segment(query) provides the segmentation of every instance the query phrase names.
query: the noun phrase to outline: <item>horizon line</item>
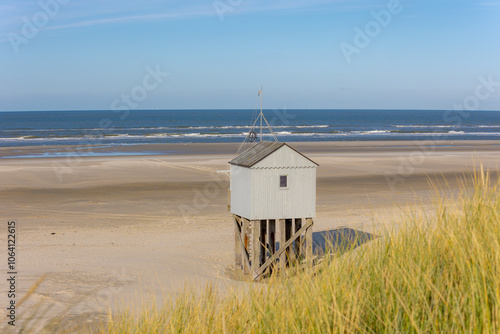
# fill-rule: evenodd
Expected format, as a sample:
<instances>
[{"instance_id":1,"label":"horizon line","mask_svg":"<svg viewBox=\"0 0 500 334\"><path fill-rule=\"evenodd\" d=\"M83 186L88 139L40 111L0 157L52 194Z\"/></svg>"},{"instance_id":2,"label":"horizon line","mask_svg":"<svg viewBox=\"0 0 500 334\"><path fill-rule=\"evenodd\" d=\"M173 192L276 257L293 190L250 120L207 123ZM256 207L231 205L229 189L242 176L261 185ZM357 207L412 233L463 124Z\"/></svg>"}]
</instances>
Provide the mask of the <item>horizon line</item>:
<instances>
[{"instance_id":1,"label":"horizon line","mask_svg":"<svg viewBox=\"0 0 500 334\"><path fill-rule=\"evenodd\" d=\"M96 112L100 111L103 112L122 112L126 111L130 112L143 111L178 111L182 110L203 111L227 111L231 110L240 111L256 110L258 108L184 108L162 109L156 108L158 109L136 109L122 110L100 109L65 109L43 110L0 110L0 113L5 112L80 112L85 112L83 111ZM455 109L417 109L395 108L325 108L265 108L262 110L270 110L268 111L277 110L330 110L334 111L343 110L374 111L445 111L451 111ZM500 112L500 109L480 109L476 110L468 110L469 112L488 111Z\"/></svg>"}]
</instances>

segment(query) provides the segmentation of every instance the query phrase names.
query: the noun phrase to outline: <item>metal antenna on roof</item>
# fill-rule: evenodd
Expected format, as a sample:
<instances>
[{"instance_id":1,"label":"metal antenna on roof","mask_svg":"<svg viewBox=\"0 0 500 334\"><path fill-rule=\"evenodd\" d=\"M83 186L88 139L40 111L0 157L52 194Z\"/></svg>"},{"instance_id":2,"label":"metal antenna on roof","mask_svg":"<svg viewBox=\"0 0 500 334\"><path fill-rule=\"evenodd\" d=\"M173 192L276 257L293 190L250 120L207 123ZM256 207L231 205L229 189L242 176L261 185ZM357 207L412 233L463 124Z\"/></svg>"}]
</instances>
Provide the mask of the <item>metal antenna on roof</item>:
<instances>
[{"instance_id":1,"label":"metal antenna on roof","mask_svg":"<svg viewBox=\"0 0 500 334\"><path fill-rule=\"evenodd\" d=\"M260 113L255 119L248 134L243 142L240 146L238 150L238 154L239 153L244 144L247 140L250 142L255 142L257 139L257 135L255 132L256 123L260 120L260 141L263 141L263 121L264 121L271 134L272 135L275 142L279 142L270 125L265 117L263 113L263 101L262 94L263 90L262 91L262 85L261 88L258 92L258 96L260 96Z\"/></svg>"},{"instance_id":2,"label":"metal antenna on roof","mask_svg":"<svg viewBox=\"0 0 500 334\"><path fill-rule=\"evenodd\" d=\"M262 107L262 98L263 100L262 93L262 86L261 84L261 88L258 93L258 96L260 96L260 115L259 113L260 119L260 141L262 141L262 120L263 116Z\"/></svg>"}]
</instances>

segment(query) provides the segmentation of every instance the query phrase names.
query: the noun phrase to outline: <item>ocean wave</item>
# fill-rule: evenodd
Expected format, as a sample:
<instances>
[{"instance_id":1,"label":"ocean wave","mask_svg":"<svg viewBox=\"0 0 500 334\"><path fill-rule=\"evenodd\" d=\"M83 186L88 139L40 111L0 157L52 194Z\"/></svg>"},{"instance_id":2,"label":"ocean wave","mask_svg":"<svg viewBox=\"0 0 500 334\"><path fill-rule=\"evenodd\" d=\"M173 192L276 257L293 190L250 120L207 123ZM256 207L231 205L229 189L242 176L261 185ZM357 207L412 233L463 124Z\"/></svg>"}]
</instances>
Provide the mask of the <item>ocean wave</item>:
<instances>
[{"instance_id":1,"label":"ocean wave","mask_svg":"<svg viewBox=\"0 0 500 334\"><path fill-rule=\"evenodd\" d=\"M487 136L485 135L492 136L496 136L500 137L500 132L463 132L461 133L466 135L481 136Z\"/></svg>"},{"instance_id":2,"label":"ocean wave","mask_svg":"<svg viewBox=\"0 0 500 334\"><path fill-rule=\"evenodd\" d=\"M149 131L166 130L193 130L216 129L251 129L252 125L236 125L214 126L192 126L179 125L175 126L168 126L146 127L113 127L113 126L105 128L103 127L99 128L75 128L71 130L74 132L91 132L120 131L141 131L145 130ZM51 132L55 133L69 130L65 128L37 129L19 128L17 129L7 129L2 131L9 132ZM290 128L328 128L330 125L321 124L317 125L306 125L303 124L299 125L271 125L271 128L283 129Z\"/></svg>"},{"instance_id":3,"label":"ocean wave","mask_svg":"<svg viewBox=\"0 0 500 334\"><path fill-rule=\"evenodd\" d=\"M399 128L450 128L459 127L456 125L394 125L394 127Z\"/></svg>"},{"instance_id":4,"label":"ocean wave","mask_svg":"<svg viewBox=\"0 0 500 334\"><path fill-rule=\"evenodd\" d=\"M57 140L55 141L64 140L75 140L75 138L84 138L82 137L53 137L33 136L17 136L19 137L1 138L0 139L2 141L40 141Z\"/></svg>"},{"instance_id":5,"label":"ocean wave","mask_svg":"<svg viewBox=\"0 0 500 334\"><path fill-rule=\"evenodd\" d=\"M368 131L352 131L351 133L359 134L363 135L380 134L390 133L390 131L388 130L370 130Z\"/></svg>"},{"instance_id":6,"label":"ocean wave","mask_svg":"<svg viewBox=\"0 0 500 334\"><path fill-rule=\"evenodd\" d=\"M52 137L40 136L23 136L0 138L0 142L8 143L23 142L29 143L30 142L36 143L41 142L67 142L71 141L75 142L88 143L98 141L113 142L145 140L150 140L174 138L178 139L187 138L241 138L242 140L247 136L248 132L229 133L208 132L197 132L181 133L178 132L174 133L161 133L131 134L123 133L91 136L87 135L83 136L56 136ZM371 130L367 131L353 131L307 132L280 131L274 132L276 136L284 138L302 137L331 138L341 137L366 138L371 136L382 137L389 137L397 139L399 137L416 137L447 136L458 136L481 137L485 136L500 137L500 132L470 132L453 130L440 132L422 131L415 131L411 132L396 130ZM268 131L262 134L267 137L271 135Z\"/></svg>"},{"instance_id":7,"label":"ocean wave","mask_svg":"<svg viewBox=\"0 0 500 334\"><path fill-rule=\"evenodd\" d=\"M293 127L297 128L327 128L331 126L329 125L300 125L296 126Z\"/></svg>"},{"instance_id":8,"label":"ocean wave","mask_svg":"<svg viewBox=\"0 0 500 334\"><path fill-rule=\"evenodd\" d=\"M68 131L68 129L34 129L22 128L1 130L6 133L18 132L12 135L18 134L27 137L36 137L36 135L30 135L27 133L44 133L51 132L55 134L46 136L39 135L41 137L78 137L85 136L89 137L94 136L111 136L114 134L103 134L103 132L116 131L127 131L131 132L140 131L167 131L171 130L174 133L180 130L225 130L252 129L251 125L236 125L214 126L189 126L180 125L176 126L139 127L120 127L98 128L89 128L73 129L72 132L76 134L68 135L57 135L62 131ZM416 125L403 125L402 124L389 126L389 127L415 129L430 129L434 128L438 129L459 128L467 129L480 128L500 128L500 125ZM303 124L299 125L275 125L270 127L273 129L303 129L328 128L333 126L325 124L318 124L308 125ZM392 130L372 130L368 131L351 131L357 133L377 134ZM161 136L164 134L160 132Z\"/></svg>"},{"instance_id":9,"label":"ocean wave","mask_svg":"<svg viewBox=\"0 0 500 334\"><path fill-rule=\"evenodd\" d=\"M393 125L393 127L400 128L465 128L469 129L478 128L500 128L500 125Z\"/></svg>"},{"instance_id":10,"label":"ocean wave","mask_svg":"<svg viewBox=\"0 0 500 334\"><path fill-rule=\"evenodd\" d=\"M196 126L186 127L186 129L245 129L258 128L247 125L230 125L228 126ZM271 125L271 128L276 129L298 128L326 128L330 126L331 125ZM172 127L173 130L177 127Z\"/></svg>"}]
</instances>

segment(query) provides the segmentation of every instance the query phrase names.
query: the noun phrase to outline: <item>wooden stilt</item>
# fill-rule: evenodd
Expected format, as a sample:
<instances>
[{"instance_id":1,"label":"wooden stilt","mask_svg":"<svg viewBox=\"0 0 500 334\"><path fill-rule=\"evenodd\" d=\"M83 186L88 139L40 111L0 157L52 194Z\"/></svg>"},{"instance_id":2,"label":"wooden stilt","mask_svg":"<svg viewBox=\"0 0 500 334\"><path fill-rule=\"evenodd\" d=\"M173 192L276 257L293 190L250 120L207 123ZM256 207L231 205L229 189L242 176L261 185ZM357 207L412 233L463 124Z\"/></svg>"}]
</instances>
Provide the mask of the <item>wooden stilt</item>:
<instances>
[{"instance_id":1,"label":"wooden stilt","mask_svg":"<svg viewBox=\"0 0 500 334\"><path fill-rule=\"evenodd\" d=\"M267 260L271 255L270 248L270 220L266 220L266 226L265 245L265 250L266 248L265 255L265 260Z\"/></svg>"},{"instance_id":2,"label":"wooden stilt","mask_svg":"<svg viewBox=\"0 0 500 334\"><path fill-rule=\"evenodd\" d=\"M266 262L271 256L273 256L276 251L276 220L269 220L268 235L269 242L268 243L269 256L266 258ZM270 268L270 273L272 273L273 269L274 269L272 265Z\"/></svg>"},{"instance_id":3,"label":"wooden stilt","mask_svg":"<svg viewBox=\"0 0 500 334\"><path fill-rule=\"evenodd\" d=\"M308 267L312 267L313 251L313 243L312 234L313 220L309 217L306 221L308 226L309 226L306 231L306 259Z\"/></svg>"},{"instance_id":4,"label":"wooden stilt","mask_svg":"<svg viewBox=\"0 0 500 334\"><path fill-rule=\"evenodd\" d=\"M282 247L280 244L280 249L270 258L261 266L256 270L253 270L253 274L252 276L253 280L255 280L279 257L281 257L285 253L287 248L303 233L309 228L312 226L312 219L311 219L307 221L307 222L294 236L287 241L286 241Z\"/></svg>"},{"instance_id":5,"label":"wooden stilt","mask_svg":"<svg viewBox=\"0 0 500 334\"><path fill-rule=\"evenodd\" d=\"M301 248L302 239L302 235L301 235L296 239L295 244L295 254L296 258L300 260L301 259L303 255L301 251L302 247ZM295 223L294 234L298 232L302 226L302 220L301 218L297 218L296 220L295 218Z\"/></svg>"},{"instance_id":6,"label":"wooden stilt","mask_svg":"<svg viewBox=\"0 0 500 334\"><path fill-rule=\"evenodd\" d=\"M233 216L233 217L235 221L235 268L236 271L241 271L242 269L242 253L241 232L241 225L236 216Z\"/></svg>"},{"instance_id":7,"label":"wooden stilt","mask_svg":"<svg viewBox=\"0 0 500 334\"><path fill-rule=\"evenodd\" d=\"M245 274L249 273L250 265L250 261L248 252L243 243L243 230L241 229L240 228L243 223L241 222L244 220L234 214L234 219L236 231L235 231L239 239L241 247L242 257L242 263L244 271Z\"/></svg>"},{"instance_id":8,"label":"wooden stilt","mask_svg":"<svg viewBox=\"0 0 500 334\"><path fill-rule=\"evenodd\" d=\"M281 271L282 269L283 271L286 267L286 263L287 261L286 257L286 253L284 250L284 246L286 242L286 220L282 219L280 219L279 221L278 219L279 240L279 252L281 252L281 254L279 258Z\"/></svg>"},{"instance_id":9,"label":"wooden stilt","mask_svg":"<svg viewBox=\"0 0 500 334\"><path fill-rule=\"evenodd\" d=\"M244 218L241 219L242 223L241 222L242 230L242 239L243 247L248 255L250 252L249 234L248 232L250 223L248 219ZM244 266L244 274L250 274L250 263L248 266ZM244 257L243 260L244 262ZM250 257L249 260L250 262Z\"/></svg>"},{"instance_id":10,"label":"wooden stilt","mask_svg":"<svg viewBox=\"0 0 500 334\"><path fill-rule=\"evenodd\" d=\"M251 261L252 273L254 276L260 266L260 259L261 243L260 239L261 235L261 221L259 220L252 220L251 223L252 236L252 240Z\"/></svg>"},{"instance_id":11,"label":"wooden stilt","mask_svg":"<svg viewBox=\"0 0 500 334\"><path fill-rule=\"evenodd\" d=\"M290 246L289 251L289 257L290 257L289 261L292 263L294 263L296 259L295 245L296 241ZM295 235L296 231L295 223L296 219L294 217L292 220L291 218L290 235L288 236L288 240L289 239Z\"/></svg>"},{"instance_id":12,"label":"wooden stilt","mask_svg":"<svg viewBox=\"0 0 500 334\"><path fill-rule=\"evenodd\" d=\"M292 229L292 225L293 219L285 219L285 240L288 241L293 236ZM291 256L290 251L291 253L291 247L287 246L285 250L286 256L286 265L289 266L290 264Z\"/></svg>"},{"instance_id":13,"label":"wooden stilt","mask_svg":"<svg viewBox=\"0 0 500 334\"><path fill-rule=\"evenodd\" d=\"M269 236L269 249L270 255L269 257L273 255L276 251L276 220L269 220L269 232L268 230Z\"/></svg>"},{"instance_id":14,"label":"wooden stilt","mask_svg":"<svg viewBox=\"0 0 500 334\"><path fill-rule=\"evenodd\" d=\"M266 260L266 256L267 250L266 245L267 225L267 221L265 220L260 220L260 249L259 266L265 262Z\"/></svg>"},{"instance_id":15,"label":"wooden stilt","mask_svg":"<svg viewBox=\"0 0 500 334\"><path fill-rule=\"evenodd\" d=\"M255 220L251 221L233 214L235 229L235 267L237 271L243 269L245 274L251 274L254 280L273 269L272 264L279 260L281 270L285 270L289 260L288 256L294 253L301 261L305 256L308 267L312 266L313 247L312 236L312 230L313 222L312 218L269 220ZM279 238L279 249L276 251L276 238Z\"/></svg>"}]
</instances>

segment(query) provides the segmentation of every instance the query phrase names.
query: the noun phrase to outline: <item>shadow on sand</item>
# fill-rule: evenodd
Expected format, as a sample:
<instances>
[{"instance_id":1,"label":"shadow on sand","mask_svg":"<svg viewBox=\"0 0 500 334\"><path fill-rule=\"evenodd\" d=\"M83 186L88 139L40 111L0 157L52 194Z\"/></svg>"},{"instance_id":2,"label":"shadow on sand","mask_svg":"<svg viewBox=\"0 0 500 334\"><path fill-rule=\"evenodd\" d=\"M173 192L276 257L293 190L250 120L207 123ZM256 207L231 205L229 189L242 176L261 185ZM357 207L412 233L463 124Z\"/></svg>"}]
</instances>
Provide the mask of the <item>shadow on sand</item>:
<instances>
[{"instance_id":1,"label":"shadow on sand","mask_svg":"<svg viewBox=\"0 0 500 334\"><path fill-rule=\"evenodd\" d=\"M326 253L335 253L340 252L342 253L346 251L351 250L368 242L378 237L369 233L345 227L323 231L313 232L313 253L321 258Z\"/></svg>"}]
</instances>

